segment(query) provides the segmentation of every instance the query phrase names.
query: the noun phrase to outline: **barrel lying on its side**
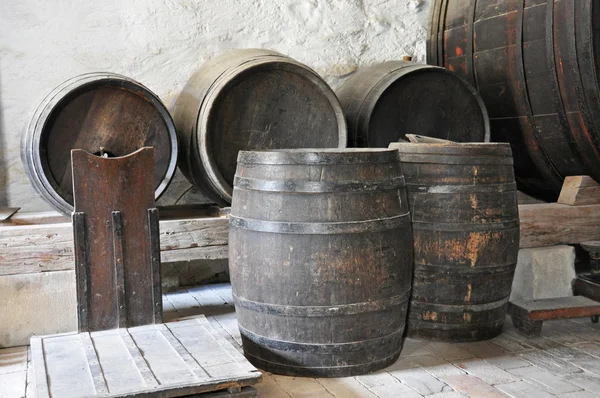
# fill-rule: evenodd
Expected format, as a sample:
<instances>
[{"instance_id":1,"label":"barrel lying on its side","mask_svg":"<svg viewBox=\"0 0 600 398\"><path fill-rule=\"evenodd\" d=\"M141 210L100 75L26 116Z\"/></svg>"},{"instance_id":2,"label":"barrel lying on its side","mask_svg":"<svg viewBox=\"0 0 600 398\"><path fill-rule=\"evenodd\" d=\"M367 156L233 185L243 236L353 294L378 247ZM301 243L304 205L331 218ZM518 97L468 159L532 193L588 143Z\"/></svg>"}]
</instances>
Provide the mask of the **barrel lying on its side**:
<instances>
[{"instance_id":1,"label":"barrel lying on its side","mask_svg":"<svg viewBox=\"0 0 600 398\"><path fill-rule=\"evenodd\" d=\"M246 357L256 366L275 373L304 376L338 377L366 373L394 363L400 353L411 283L412 261L412 241L406 196L397 150L313 150L240 152L235 180L230 226L230 271L236 309Z\"/></svg>"},{"instance_id":2,"label":"barrel lying on its side","mask_svg":"<svg viewBox=\"0 0 600 398\"><path fill-rule=\"evenodd\" d=\"M306 66L277 52L259 49L246 49L229 51L207 62L191 76L176 102L173 112L181 147L180 168L188 180L202 191L206 197L222 205L230 205L237 155L240 150L252 150L294 148L333 148L346 146L346 127L341 107L333 91L319 75Z\"/></svg>"},{"instance_id":3,"label":"barrel lying on its side","mask_svg":"<svg viewBox=\"0 0 600 398\"><path fill-rule=\"evenodd\" d=\"M506 314L519 248L519 219L511 151L508 144L431 144L397 143L389 146L398 150L407 184L408 198L412 215L414 247L414 276L407 331L409 335L448 341L471 341L491 338L501 333Z\"/></svg>"},{"instance_id":4,"label":"barrel lying on its side","mask_svg":"<svg viewBox=\"0 0 600 398\"><path fill-rule=\"evenodd\" d=\"M69 216L73 210L73 195L71 161L71 149L81 149L94 154L115 157L128 155L145 146L154 146L155 172L153 177L155 184L155 198L159 197L167 188L176 170L178 146L175 126L168 111L157 96L140 84L124 76L105 72L85 74L66 81L50 93L38 107L22 137L21 156L26 173L35 189L53 208Z\"/></svg>"},{"instance_id":5,"label":"barrel lying on its side","mask_svg":"<svg viewBox=\"0 0 600 398\"><path fill-rule=\"evenodd\" d=\"M460 142L476 142L489 141L489 122L486 109L477 91L463 80L444 68L404 61L390 61L362 69L352 76L337 92L345 113L348 127L348 147L387 147L390 143L405 139L405 134L417 134Z\"/></svg>"},{"instance_id":6,"label":"barrel lying on its side","mask_svg":"<svg viewBox=\"0 0 600 398\"><path fill-rule=\"evenodd\" d=\"M520 189L532 195L552 201L557 200L565 176L589 175L600 182L600 0L537 0L533 1L485 0L472 1L458 0L433 0L427 45L427 61L431 64L447 67L475 86L480 93L490 113L492 141L511 142L515 160L516 177Z\"/></svg>"}]
</instances>

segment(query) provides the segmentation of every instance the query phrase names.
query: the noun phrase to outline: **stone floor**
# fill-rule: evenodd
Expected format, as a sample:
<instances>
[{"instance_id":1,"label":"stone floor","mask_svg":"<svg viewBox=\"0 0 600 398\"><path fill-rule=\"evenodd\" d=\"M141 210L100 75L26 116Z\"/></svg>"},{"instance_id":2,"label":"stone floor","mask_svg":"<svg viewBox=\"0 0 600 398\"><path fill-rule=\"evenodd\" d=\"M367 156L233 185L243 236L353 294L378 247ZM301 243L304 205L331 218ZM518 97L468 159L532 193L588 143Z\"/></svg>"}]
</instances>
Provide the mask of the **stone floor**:
<instances>
[{"instance_id":1,"label":"stone floor","mask_svg":"<svg viewBox=\"0 0 600 398\"><path fill-rule=\"evenodd\" d=\"M261 397L390 397L413 398L426 396L430 398L493 397L535 398L554 397L575 398L600 397L600 324L593 324L587 319L580 320L547 322L542 330L543 337L530 339L519 335L507 321L503 335L489 341L463 344L433 343L407 339L400 359L385 370L372 374L350 378L326 379L296 378L264 373L263 381L257 387ZM204 314L239 350L241 344L229 283L191 288L167 294L164 300L165 320L185 316ZM35 397L32 384L32 371L27 346L0 350L0 398Z\"/></svg>"}]
</instances>

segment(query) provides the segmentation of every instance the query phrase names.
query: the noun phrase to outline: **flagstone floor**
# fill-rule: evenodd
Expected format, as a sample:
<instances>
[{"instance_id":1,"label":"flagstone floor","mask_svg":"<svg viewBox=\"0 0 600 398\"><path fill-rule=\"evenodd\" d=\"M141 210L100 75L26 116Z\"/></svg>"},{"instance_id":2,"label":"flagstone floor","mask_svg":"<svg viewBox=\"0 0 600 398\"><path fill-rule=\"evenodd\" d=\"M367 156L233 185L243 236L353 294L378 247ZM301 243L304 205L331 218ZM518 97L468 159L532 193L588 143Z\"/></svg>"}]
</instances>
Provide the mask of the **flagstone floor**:
<instances>
[{"instance_id":1,"label":"flagstone floor","mask_svg":"<svg viewBox=\"0 0 600 398\"><path fill-rule=\"evenodd\" d=\"M540 338L527 338L517 333L508 318L502 336L485 342L453 344L430 342L407 339L400 358L395 364L377 373L356 377L329 379L297 378L264 373L263 381L256 386L260 397L374 397L427 398L490 397L539 398L552 397L577 398L600 397L600 324L593 324L587 319L546 322ZM229 283L186 288L164 295L165 320L201 314L206 315L210 322L241 351L241 343ZM28 347L0 349L0 398L35 397L31 363Z\"/></svg>"}]
</instances>

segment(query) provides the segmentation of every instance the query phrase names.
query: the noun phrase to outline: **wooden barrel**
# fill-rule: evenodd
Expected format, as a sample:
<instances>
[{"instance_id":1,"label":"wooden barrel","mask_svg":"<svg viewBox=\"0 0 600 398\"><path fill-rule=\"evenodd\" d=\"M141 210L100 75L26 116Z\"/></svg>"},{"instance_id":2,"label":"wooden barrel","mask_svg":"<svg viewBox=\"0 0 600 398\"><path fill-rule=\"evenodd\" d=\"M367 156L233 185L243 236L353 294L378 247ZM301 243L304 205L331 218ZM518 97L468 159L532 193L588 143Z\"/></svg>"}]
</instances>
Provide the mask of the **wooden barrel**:
<instances>
[{"instance_id":1,"label":"wooden barrel","mask_svg":"<svg viewBox=\"0 0 600 398\"><path fill-rule=\"evenodd\" d=\"M414 246L414 276L407 330L408 335L446 341L473 341L491 338L501 333L506 314L519 248L519 219L511 151L509 144L460 144L456 145L397 143L389 146L399 150L411 209Z\"/></svg>"},{"instance_id":2,"label":"wooden barrel","mask_svg":"<svg viewBox=\"0 0 600 398\"><path fill-rule=\"evenodd\" d=\"M176 102L173 114L180 140L180 168L189 181L203 191L206 196L217 203L224 205L230 204L238 151L243 150L346 147L346 127L341 107L335 95L324 80L308 67L277 52L259 49L231 50L207 62L192 75Z\"/></svg>"},{"instance_id":3,"label":"wooden barrel","mask_svg":"<svg viewBox=\"0 0 600 398\"><path fill-rule=\"evenodd\" d=\"M390 143L405 140L405 134L417 134L459 142L476 142L489 141L489 123L486 109L476 90L466 82L443 68L404 61L390 61L359 70L337 92L345 113L348 129L348 147L361 147L386 148Z\"/></svg>"},{"instance_id":4,"label":"wooden barrel","mask_svg":"<svg viewBox=\"0 0 600 398\"><path fill-rule=\"evenodd\" d=\"M155 155L154 165L155 197L159 197L167 188L176 170L178 148L175 127L169 113L158 97L145 87L131 79L117 74L102 72L81 75L71 79L58 86L40 103L22 137L21 156L25 171L35 189L53 208L69 216L73 210L73 195L71 161L71 149L82 149L95 154L113 157L125 156L145 146L153 146Z\"/></svg>"},{"instance_id":5,"label":"wooden barrel","mask_svg":"<svg viewBox=\"0 0 600 398\"><path fill-rule=\"evenodd\" d=\"M400 354L411 284L412 262L412 242L407 201L397 152L385 149L335 150L308 149L255 152L243 151L239 153L230 220L229 252L230 272L236 309L245 355L255 366L275 373L302 376L337 377L367 373L384 367L394 362Z\"/></svg>"},{"instance_id":6,"label":"wooden barrel","mask_svg":"<svg viewBox=\"0 0 600 398\"><path fill-rule=\"evenodd\" d=\"M600 0L539 0L533 1L515 0L435 0L432 11L427 46L427 62L447 67L477 87L490 113L492 141L511 143L515 159L515 170L520 189L530 194L555 201L560 191L564 177L572 175L590 175L600 182L600 94L598 77L600 49Z\"/></svg>"}]
</instances>

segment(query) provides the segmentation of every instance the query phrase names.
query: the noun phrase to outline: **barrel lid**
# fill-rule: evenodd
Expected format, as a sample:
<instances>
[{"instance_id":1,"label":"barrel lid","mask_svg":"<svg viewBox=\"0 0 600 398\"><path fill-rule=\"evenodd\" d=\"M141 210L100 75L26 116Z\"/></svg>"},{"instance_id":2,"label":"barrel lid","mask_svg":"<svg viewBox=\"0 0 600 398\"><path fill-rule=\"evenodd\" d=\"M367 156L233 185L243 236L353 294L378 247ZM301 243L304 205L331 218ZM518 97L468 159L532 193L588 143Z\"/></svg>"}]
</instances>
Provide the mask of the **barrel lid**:
<instances>
[{"instance_id":1,"label":"barrel lid","mask_svg":"<svg viewBox=\"0 0 600 398\"><path fill-rule=\"evenodd\" d=\"M287 149L256 151L240 151L238 155L238 163L250 164L297 165L326 164L346 164L369 163L391 163L399 161L398 151L393 149L379 148L304 148L300 149Z\"/></svg>"},{"instance_id":2,"label":"barrel lid","mask_svg":"<svg viewBox=\"0 0 600 398\"><path fill-rule=\"evenodd\" d=\"M507 143L453 143L449 144L443 143L418 143L398 142L389 144L389 148L398 150L401 154L446 155L469 156L505 156L512 157L511 146Z\"/></svg>"}]
</instances>

